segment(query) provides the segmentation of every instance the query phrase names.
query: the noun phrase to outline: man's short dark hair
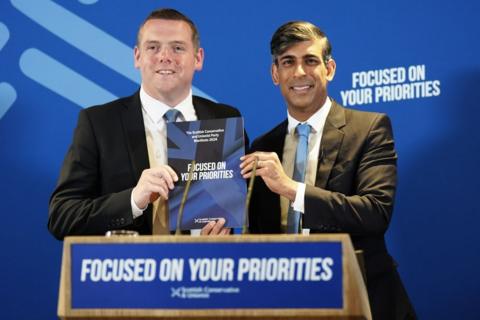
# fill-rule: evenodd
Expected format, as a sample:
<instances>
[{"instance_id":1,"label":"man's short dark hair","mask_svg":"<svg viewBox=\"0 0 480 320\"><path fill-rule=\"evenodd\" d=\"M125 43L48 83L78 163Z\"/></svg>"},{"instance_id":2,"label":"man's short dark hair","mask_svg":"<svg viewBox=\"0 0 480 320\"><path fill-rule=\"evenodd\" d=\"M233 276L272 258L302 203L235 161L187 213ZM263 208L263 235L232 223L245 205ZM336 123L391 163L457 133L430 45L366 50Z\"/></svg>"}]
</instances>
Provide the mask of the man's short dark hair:
<instances>
[{"instance_id":1,"label":"man's short dark hair","mask_svg":"<svg viewBox=\"0 0 480 320\"><path fill-rule=\"evenodd\" d=\"M141 31L146 22L150 20L157 19L183 21L189 25L192 32L192 41L194 45L195 49L200 48L200 39L198 31L193 21L186 16L180 12L174 9L168 8L161 8L151 12L143 22L139 28L137 36L137 46L140 45L140 41Z\"/></svg>"},{"instance_id":2,"label":"man's short dark hair","mask_svg":"<svg viewBox=\"0 0 480 320\"><path fill-rule=\"evenodd\" d=\"M272 37L270 44L271 53L273 62L277 64L278 62L277 58L294 45L300 42L320 39L324 39L325 43L323 48L322 57L325 64L332 58L331 54L332 48L330 43L325 33L319 28L310 22L304 21L291 21L284 24L278 28Z\"/></svg>"}]
</instances>

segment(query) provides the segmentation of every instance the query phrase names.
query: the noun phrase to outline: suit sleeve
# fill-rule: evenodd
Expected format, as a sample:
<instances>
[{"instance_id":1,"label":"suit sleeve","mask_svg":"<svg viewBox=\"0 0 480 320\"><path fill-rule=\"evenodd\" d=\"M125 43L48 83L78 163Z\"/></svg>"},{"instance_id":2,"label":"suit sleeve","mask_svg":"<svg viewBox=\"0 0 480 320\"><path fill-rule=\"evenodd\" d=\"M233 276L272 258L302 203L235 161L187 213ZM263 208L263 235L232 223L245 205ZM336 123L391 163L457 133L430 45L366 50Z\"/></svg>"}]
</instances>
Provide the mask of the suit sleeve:
<instances>
[{"instance_id":1,"label":"suit sleeve","mask_svg":"<svg viewBox=\"0 0 480 320\"><path fill-rule=\"evenodd\" d=\"M131 188L119 192L106 194L102 194L102 181L100 169L101 165L101 156L93 128L86 110L82 110L79 115L78 123L74 135L72 144L68 151L63 164L57 186L50 199L49 210L48 229L58 240L70 235L103 235L107 230L118 229L133 223L130 200Z\"/></svg>"},{"instance_id":2,"label":"suit sleeve","mask_svg":"<svg viewBox=\"0 0 480 320\"><path fill-rule=\"evenodd\" d=\"M392 214L397 175L396 164L397 157L395 151L391 125L387 115L377 115L373 120L359 153L358 160L351 168L347 168L335 176L330 178L326 189L307 185L305 195L305 204L304 227L323 232L346 232L353 235L382 234L387 230Z\"/></svg>"}]
</instances>

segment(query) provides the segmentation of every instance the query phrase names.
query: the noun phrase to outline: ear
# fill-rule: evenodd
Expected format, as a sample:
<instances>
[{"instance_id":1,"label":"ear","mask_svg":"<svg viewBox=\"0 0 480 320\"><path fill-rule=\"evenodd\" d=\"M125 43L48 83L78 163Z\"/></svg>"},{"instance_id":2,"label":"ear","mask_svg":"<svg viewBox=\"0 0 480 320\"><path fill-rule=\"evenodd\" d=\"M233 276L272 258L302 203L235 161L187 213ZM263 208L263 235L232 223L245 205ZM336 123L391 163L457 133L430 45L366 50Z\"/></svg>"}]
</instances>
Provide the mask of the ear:
<instances>
[{"instance_id":1,"label":"ear","mask_svg":"<svg viewBox=\"0 0 480 320\"><path fill-rule=\"evenodd\" d=\"M278 67L275 63L272 63L271 70L271 75L273 82L275 85L279 85Z\"/></svg>"},{"instance_id":2,"label":"ear","mask_svg":"<svg viewBox=\"0 0 480 320\"><path fill-rule=\"evenodd\" d=\"M327 63L327 67L326 65L327 70L327 74L326 78L328 81L332 81L334 77L336 69L336 61L335 63L334 59L330 59Z\"/></svg>"},{"instance_id":3,"label":"ear","mask_svg":"<svg viewBox=\"0 0 480 320\"><path fill-rule=\"evenodd\" d=\"M135 68L140 69L140 49L136 46L135 45L134 52L134 64Z\"/></svg>"},{"instance_id":4,"label":"ear","mask_svg":"<svg viewBox=\"0 0 480 320\"><path fill-rule=\"evenodd\" d=\"M203 66L204 56L204 52L203 48L198 48L197 52L195 54L195 70L199 71L202 70Z\"/></svg>"}]
</instances>

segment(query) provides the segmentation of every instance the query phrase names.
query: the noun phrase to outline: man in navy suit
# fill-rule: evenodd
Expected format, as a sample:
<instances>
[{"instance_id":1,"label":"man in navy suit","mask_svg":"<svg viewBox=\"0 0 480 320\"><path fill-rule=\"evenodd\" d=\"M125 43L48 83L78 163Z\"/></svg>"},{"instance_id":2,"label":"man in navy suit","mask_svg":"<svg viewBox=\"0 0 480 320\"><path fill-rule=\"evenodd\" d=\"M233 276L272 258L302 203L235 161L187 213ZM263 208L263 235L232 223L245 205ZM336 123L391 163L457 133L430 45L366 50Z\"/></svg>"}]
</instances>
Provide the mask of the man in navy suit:
<instances>
[{"instance_id":1,"label":"man in navy suit","mask_svg":"<svg viewBox=\"0 0 480 320\"><path fill-rule=\"evenodd\" d=\"M336 65L331 55L331 45L325 34L313 24L302 21L293 21L283 25L276 31L271 40L271 52L273 60L271 71L274 84L279 86L287 106L287 119L252 143L251 153L243 157L242 172L245 178L251 177L254 161L258 160L256 175L262 178L256 180L251 200L249 221L251 233L280 233L291 230L307 233L349 233L355 249L363 251L366 271L366 283L373 319L415 319L415 314L397 272L395 263L388 253L384 238L392 214L396 184L396 163L397 157L389 118L383 114L356 111L344 108L328 97L327 84L334 79ZM292 178L295 168L297 144L300 138L295 129L300 124L309 126L308 147L305 152L307 161L304 181L297 181ZM299 217L300 225L296 223L291 227L295 217Z\"/></svg>"},{"instance_id":2,"label":"man in navy suit","mask_svg":"<svg viewBox=\"0 0 480 320\"><path fill-rule=\"evenodd\" d=\"M50 199L48 228L56 238L61 239L69 235L103 235L107 230L124 229L135 230L142 234L168 233L168 215L166 201L178 178L176 173L167 165L166 128L165 114L170 110L178 110L178 121L188 121L241 116L237 109L192 95L192 82L195 71L202 70L204 52L200 45L198 31L190 19L178 11L171 9L161 9L152 12L140 27L134 53L135 67L140 70L142 81L141 89L133 95L110 102L104 105L91 107L80 112L72 144L65 158L57 186ZM230 230L223 227L225 220L208 223L201 231L202 234L227 234Z\"/></svg>"}]
</instances>

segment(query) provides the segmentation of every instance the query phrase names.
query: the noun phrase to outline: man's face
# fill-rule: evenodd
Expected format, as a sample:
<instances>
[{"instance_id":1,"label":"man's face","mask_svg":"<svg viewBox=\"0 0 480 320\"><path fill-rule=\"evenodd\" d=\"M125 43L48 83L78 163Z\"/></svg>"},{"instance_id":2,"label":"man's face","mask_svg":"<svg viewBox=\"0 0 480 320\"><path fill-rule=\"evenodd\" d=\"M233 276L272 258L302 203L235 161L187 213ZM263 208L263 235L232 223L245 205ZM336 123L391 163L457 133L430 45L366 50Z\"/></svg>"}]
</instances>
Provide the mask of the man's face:
<instances>
[{"instance_id":1,"label":"man's face","mask_svg":"<svg viewBox=\"0 0 480 320\"><path fill-rule=\"evenodd\" d=\"M134 48L135 67L140 70L142 79L142 84L146 92L153 97L171 106L173 106L185 99L191 88L193 77L195 70L201 70L203 63L203 49L199 48L195 49L192 39L192 31L190 27L186 22L179 20L173 20L153 19L147 21L141 29L138 46Z\"/></svg>"},{"instance_id":2,"label":"man's face","mask_svg":"<svg viewBox=\"0 0 480 320\"><path fill-rule=\"evenodd\" d=\"M278 56L278 64L272 64L272 78L274 83L280 86L281 91L286 101L289 112L293 117L300 121L306 120L323 105L327 97L327 83L333 79L335 71L335 63L332 58L325 66L322 56L324 40L318 39L300 42L287 49L283 54Z\"/></svg>"}]
</instances>

